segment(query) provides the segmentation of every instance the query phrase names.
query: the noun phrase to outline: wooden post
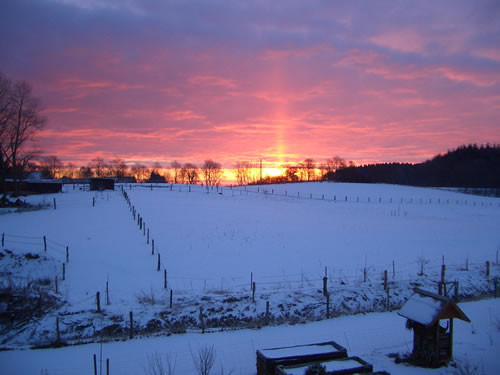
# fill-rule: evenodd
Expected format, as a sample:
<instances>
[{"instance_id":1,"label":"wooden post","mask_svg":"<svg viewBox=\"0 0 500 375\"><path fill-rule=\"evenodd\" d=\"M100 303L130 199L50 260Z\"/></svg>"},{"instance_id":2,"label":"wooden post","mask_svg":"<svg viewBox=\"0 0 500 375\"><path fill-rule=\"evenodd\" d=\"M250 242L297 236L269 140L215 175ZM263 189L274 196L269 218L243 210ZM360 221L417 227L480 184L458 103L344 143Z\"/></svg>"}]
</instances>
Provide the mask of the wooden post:
<instances>
[{"instance_id":1,"label":"wooden post","mask_svg":"<svg viewBox=\"0 0 500 375\"><path fill-rule=\"evenodd\" d=\"M329 319L330 317L330 296L327 292L326 297L326 318Z\"/></svg>"},{"instance_id":2,"label":"wooden post","mask_svg":"<svg viewBox=\"0 0 500 375\"><path fill-rule=\"evenodd\" d=\"M173 291L171 288L170 293L170 299L169 303L170 301L169 305L171 309L173 305Z\"/></svg>"},{"instance_id":3,"label":"wooden post","mask_svg":"<svg viewBox=\"0 0 500 375\"><path fill-rule=\"evenodd\" d=\"M159 273L161 264L160 259L160 254L158 251L157 256L158 259L157 264L157 270Z\"/></svg>"},{"instance_id":4,"label":"wooden post","mask_svg":"<svg viewBox=\"0 0 500 375\"><path fill-rule=\"evenodd\" d=\"M55 211L57 207L56 206L56 199L54 196L53 200L53 204Z\"/></svg>"},{"instance_id":5,"label":"wooden post","mask_svg":"<svg viewBox=\"0 0 500 375\"><path fill-rule=\"evenodd\" d=\"M497 277L495 277L494 280L494 297L497 298Z\"/></svg>"},{"instance_id":6,"label":"wooden post","mask_svg":"<svg viewBox=\"0 0 500 375\"><path fill-rule=\"evenodd\" d=\"M148 227L147 234L147 244L149 244L149 241L150 231Z\"/></svg>"},{"instance_id":7,"label":"wooden post","mask_svg":"<svg viewBox=\"0 0 500 375\"><path fill-rule=\"evenodd\" d=\"M446 265L443 264L441 268L441 283L444 283L445 281L445 275L446 269Z\"/></svg>"},{"instance_id":8,"label":"wooden post","mask_svg":"<svg viewBox=\"0 0 500 375\"><path fill-rule=\"evenodd\" d=\"M251 272L250 283L250 288L254 287L253 286L253 272Z\"/></svg>"},{"instance_id":9,"label":"wooden post","mask_svg":"<svg viewBox=\"0 0 500 375\"><path fill-rule=\"evenodd\" d=\"M60 341L60 336L59 321L59 317L56 317L56 342L59 343Z\"/></svg>"},{"instance_id":10,"label":"wooden post","mask_svg":"<svg viewBox=\"0 0 500 375\"><path fill-rule=\"evenodd\" d=\"M146 224L144 221L143 226L143 234L145 237L146 233Z\"/></svg>"},{"instance_id":11,"label":"wooden post","mask_svg":"<svg viewBox=\"0 0 500 375\"><path fill-rule=\"evenodd\" d=\"M499 254L499 250L497 250L496 253L496 265L500 264L498 262Z\"/></svg>"},{"instance_id":12,"label":"wooden post","mask_svg":"<svg viewBox=\"0 0 500 375\"><path fill-rule=\"evenodd\" d=\"M95 207L95 197L93 197L92 202L92 206Z\"/></svg>"},{"instance_id":13,"label":"wooden post","mask_svg":"<svg viewBox=\"0 0 500 375\"><path fill-rule=\"evenodd\" d=\"M154 239L152 239L152 255L154 255Z\"/></svg>"},{"instance_id":14,"label":"wooden post","mask_svg":"<svg viewBox=\"0 0 500 375\"><path fill-rule=\"evenodd\" d=\"M454 301L457 302L458 302L459 298L459 281L456 280L454 283Z\"/></svg>"},{"instance_id":15,"label":"wooden post","mask_svg":"<svg viewBox=\"0 0 500 375\"><path fill-rule=\"evenodd\" d=\"M490 262L488 261L486 261L486 276L489 277L490 275Z\"/></svg>"},{"instance_id":16,"label":"wooden post","mask_svg":"<svg viewBox=\"0 0 500 375\"><path fill-rule=\"evenodd\" d=\"M62 266L62 279L64 282L65 278L65 263L63 263Z\"/></svg>"},{"instance_id":17,"label":"wooden post","mask_svg":"<svg viewBox=\"0 0 500 375\"><path fill-rule=\"evenodd\" d=\"M106 359L106 375L109 375L109 359Z\"/></svg>"},{"instance_id":18,"label":"wooden post","mask_svg":"<svg viewBox=\"0 0 500 375\"><path fill-rule=\"evenodd\" d=\"M384 270L384 290L387 290L388 288L388 275L387 270Z\"/></svg>"},{"instance_id":19,"label":"wooden post","mask_svg":"<svg viewBox=\"0 0 500 375\"><path fill-rule=\"evenodd\" d=\"M55 292L57 295L58 291L58 278L59 277L55 276Z\"/></svg>"},{"instance_id":20,"label":"wooden post","mask_svg":"<svg viewBox=\"0 0 500 375\"><path fill-rule=\"evenodd\" d=\"M109 283L110 282L106 281L106 305L107 305L111 304L109 302Z\"/></svg>"},{"instance_id":21,"label":"wooden post","mask_svg":"<svg viewBox=\"0 0 500 375\"><path fill-rule=\"evenodd\" d=\"M129 313L129 338L132 339L133 337L133 314L131 310Z\"/></svg>"},{"instance_id":22,"label":"wooden post","mask_svg":"<svg viewBox=\"0 0 500 375\"><path fill-rule=\"evenodd\" d=\"M440 295L444 294L442 292L442 288L443 284L444 283L440 282L438 284L438 294Z\"/></svg>"},{"instance_id":23,"label":"wooden post","mask_svg":"<svg viewBox=\"0 0 500 375\"><path fill-rule=\"evenodd\" d=\"M256 284L257 283L253 282L252 287L252 302L255 302L255 298Z\"/></svg>"},{"instance_id":24,"label":"wooden post","mask_svg":"<svg viewBox=\"0 0 500 375\"><path fill-rule=\"evenodd\" d=\"M69 248L70 247L66 246L66 263L69 263Z\"/></svg>"},{"instance_id":25,"label":"wooden post","mask_svg":"<svg viewBox=\"0 0 500 375\"><path fill-rule=\"evenodd\" d=\"M265 315L266 319L269 319L270 304L268 300L266 302L266 311Z\"/></svg>"},{"instance_id":26,"label":"wooden post","mask_svg":"<svg viewBox=\"0 0 500 375\"><path fill-rule=\"evenodd\" d=\"M328 278L327 277L323 277L323 295L326 296L327 296L328 292L327 288L327 284Z\"/></svg>"},{"instance_id":27,"label":"wooden post","mask_svg":"<svg viewBox=\"0 0 500 375\"><path fill-rule=\"evenodd\" d=\"M387 298L387 310L391 311L389 310L391 310L390 299L390 288L387 288L386 292Z\"/></svg>"},{"instance_id":28,"label":"wooden post","mask_svg":"<svg viewBox=\"0 0 500 375\"><path fill-rule=\"evenodd\" d=\"M94 354L93 357L94 374L95 375L97 375L97 365L96 354Z\"/></svg>"},{"instance_id":29,"label":"wooden post","mask_svg":"<svg viewBox=\"0 0 500 375\"><path fill-rule=\"evenodd\" d=\"M96 295L96 301L97 309L97 313L100 313L101 312L100 301L100 292L97 292Z\"/></svg>"},{"instance_id":30,"label":"wooden post","mask_svg":"<svg viewBox=\"0 0 500 375\"><path fill-rule=\"evenodd\" d=\"M363 282L366 283L367 281L367 271L366 267L364 267L363 272Z\"/></svg>"},{"instance_id":31,"label":"wooden post","mask_svg":"<svg viewBox=\"0 0 500 375\"><path fill-rule=\"evenodd\" d=\"M167 271L168 270L164 269L164 289L167 289Z\"/></svg>"},{"instance_id":32,"label":"wooden post","mask_svg":"<svg viewBox=\"0 0 500 375\"><path fill-rule=\"evenodd\" d=\"M442 265L446 264L445 263L444 254L442 257Z\"/></svg>"},{"instance_id":33,"label":"wooden post","mask_svg":"<svg viewBox=\"0 0 500 375\"><path fill-rule=\"evenodd\" d=\"M43 239L44 247L44 251L47 251L47 246L46 237L44 234Z\"/></svg>"},{"instance_id":34,"label":"wooden post","mask_svg":"<svg viewBox=\"0 0 500 375\"><path fill-rule=\"evenodd\" d=\"M2 233L2 237L1 241L2 249L4 247L5 237L5 233Z\"/></svg>"},{"instance_id":35,"label":"wooden post","mask_svg":"<svg viewBox=\"0 0 500 375\"><path fill-rule=\"evenodd\" d=\"M203 335L205 332L205 326L203 316L203 307L201 306L200 305L199 312L200 327Z\"/></svg>"}]
</instances>

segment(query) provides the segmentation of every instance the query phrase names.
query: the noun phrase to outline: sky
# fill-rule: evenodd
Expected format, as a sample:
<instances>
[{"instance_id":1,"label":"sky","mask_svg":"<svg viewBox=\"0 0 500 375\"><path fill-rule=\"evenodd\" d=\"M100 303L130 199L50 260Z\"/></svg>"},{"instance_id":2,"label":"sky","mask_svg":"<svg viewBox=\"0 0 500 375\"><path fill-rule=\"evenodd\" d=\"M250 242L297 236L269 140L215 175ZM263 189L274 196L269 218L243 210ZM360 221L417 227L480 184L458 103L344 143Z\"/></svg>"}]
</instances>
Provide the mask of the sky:
<instances>
[{"instance_id":1,"label":"sky","mask_svg":"<svg viewBox=\"0 0 500 375\"><path fill-rule=\"evenodd\" d=\"M46 153L81 166L97 155L108 160L118 157L133 162L166 164L172 160L199 163L210 157L229 169L238 160L263 161L265 166L277 166L302 160L309 157L319 162L336 155L360 164L379 162L420 162L463 144L500 143L500 1L324 1L146 0L4 0L0 2L0 70L12 79L29 81L43 105L48 124L38 138L39 147Z\"/></svg>"}]
</instances>

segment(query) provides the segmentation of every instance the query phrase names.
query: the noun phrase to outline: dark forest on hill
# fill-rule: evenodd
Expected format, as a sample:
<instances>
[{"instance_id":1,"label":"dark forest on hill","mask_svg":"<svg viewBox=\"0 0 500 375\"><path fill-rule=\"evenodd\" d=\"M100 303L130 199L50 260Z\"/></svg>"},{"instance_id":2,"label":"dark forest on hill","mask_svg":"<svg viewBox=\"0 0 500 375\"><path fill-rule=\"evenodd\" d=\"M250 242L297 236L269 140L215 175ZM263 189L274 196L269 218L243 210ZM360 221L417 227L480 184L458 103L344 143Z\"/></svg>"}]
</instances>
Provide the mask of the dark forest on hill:
<instances>
[{"instance_id":1,"label":"dark forest on hill","mask_svg":"<svg viewBox=\"0 0 500 375\"><path fill-rule=\"evenodd\" d=\"M419 164L397 163L376 164L341 168L333 172L329 172L324 176L324 180L342 182L371 183L383 183L430 187L454 187L500 189L500 145L468 145L461 146L442 155L437 155L432 159Z\"/></svg>"}]
</instances>

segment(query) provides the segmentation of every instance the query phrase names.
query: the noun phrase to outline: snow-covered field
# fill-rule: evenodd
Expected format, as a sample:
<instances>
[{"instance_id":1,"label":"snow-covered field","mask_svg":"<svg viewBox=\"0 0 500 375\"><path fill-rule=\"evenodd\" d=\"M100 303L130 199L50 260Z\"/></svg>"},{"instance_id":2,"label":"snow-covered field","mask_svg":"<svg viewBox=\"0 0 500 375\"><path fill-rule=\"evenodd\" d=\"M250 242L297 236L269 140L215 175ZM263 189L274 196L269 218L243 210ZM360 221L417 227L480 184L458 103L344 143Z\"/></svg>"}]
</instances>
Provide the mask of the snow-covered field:
<instances>
[{"instance_id":1,"label":"snow-covered field","mask_svg":"<svg viewBox=\"0 0 500 375\"><path fill-rule=\"evenodd\" d=\"M59 315L61 339L70 343L128 338L129 312L134 314L134 329L142 338L126 342L104 344L104 349L119 373L141 373L147 353L177 353L178 373L193 373L188 344L195 347L204 342L216 344L218 357L243 374L255 373L255 348L333 340L351 348L350 354L364 357L379 370L386 369L396 374L403 372L384 354L411 350L411 332L404 330L404 320L393 313L381 313L339 318L297 326L275 327L200 335L202 325L209 331L311 321L325 318L326 303L322 291L325 275L331 297L329 313L333 316L398 308L406 299L415 285L436 291L443 261L446 266L446 282L458 281L461 298L492 294L494 277L498 276L497 256L500 243L500 199L464 195L443 190L384 185L310 183L212 190L208 191L199 186L150 187L143 185L125 185L130 207L120 190L99 193L83 191L65 185L63 194L28 197L29 202L52 204L55 196L58 208L0 215L0 232L5 232L3 256L0 260L1 282L22 284L34 279L44 279L52 291L57 275L60 306L22 329L12 329L0 338L2 347L21 348L53 342L55 338L55 318ZM498 351L498 302L492 300L463 304L464 310L471 313L473 324L460 323L456 336L457 356L470 352L471 360L483 363L488 371L500 365L492 352ZM64 349L1 352L0 362L9 365L6 374L38 373L46 367L49 373L88 373L96 343ZM103 313L96 314L96 292L100 292ZM188 334L151 338L145 336L188 331ZM385 269L388 275L389 303L382 279ZM42 258L26 260L25 253L39 254ZM137 213L145 222L145 229L139 230ZM255 282L255 303L252 299L251 282ZM486 276L486 261L490 261L490 276ZM270 307L269 316L265 319L266 301ZM63 262L65 266L65 281L61 278ZM106 284L109 291L109 304L106 303ZM69 260L66 264L66 245L69 250ZM48 240L44 252L43 236ZM65 358L61 364L54 358ZM199 320L202 307L203 324ZM424 275L419 275L423 263ZM170 309L170 290L173 304Z\"/></svg>"}]
</instances>

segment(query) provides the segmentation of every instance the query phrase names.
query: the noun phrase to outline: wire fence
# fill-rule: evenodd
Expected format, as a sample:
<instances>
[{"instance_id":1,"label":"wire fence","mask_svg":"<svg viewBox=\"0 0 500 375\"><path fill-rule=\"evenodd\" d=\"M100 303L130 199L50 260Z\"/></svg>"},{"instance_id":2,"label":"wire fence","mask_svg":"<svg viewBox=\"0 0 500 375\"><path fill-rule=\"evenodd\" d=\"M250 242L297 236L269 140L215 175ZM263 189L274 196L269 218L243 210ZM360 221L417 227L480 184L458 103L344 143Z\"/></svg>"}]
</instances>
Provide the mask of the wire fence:
<instances>
[{"instance_id":1,"label":"wire fence","mask_svg":"<svg viewBox=\"0 0 500 375\"><path fill-rule=\"evenodd\" d=\"M123 189L148 189L152 191L155 189L173 192L214 194L226 196L238 196L251 194L255 195L270 196L293 199L321 201L332 203L350 203L379 204L406 205L417 205L426 206L430 205L439 206L480 207L487 208L485 207L500 208L500 201L490 197L444 198L428 196L388 196L387 193L376 195L365 195L353 193L326 193L310 192L306 193L291 189L282 188L274 186L269 188L265 185L229 186L228 187L218 186L174 184L142 183L144 184L126 184L118 185Z\"/></svg>"}]
</instances>

